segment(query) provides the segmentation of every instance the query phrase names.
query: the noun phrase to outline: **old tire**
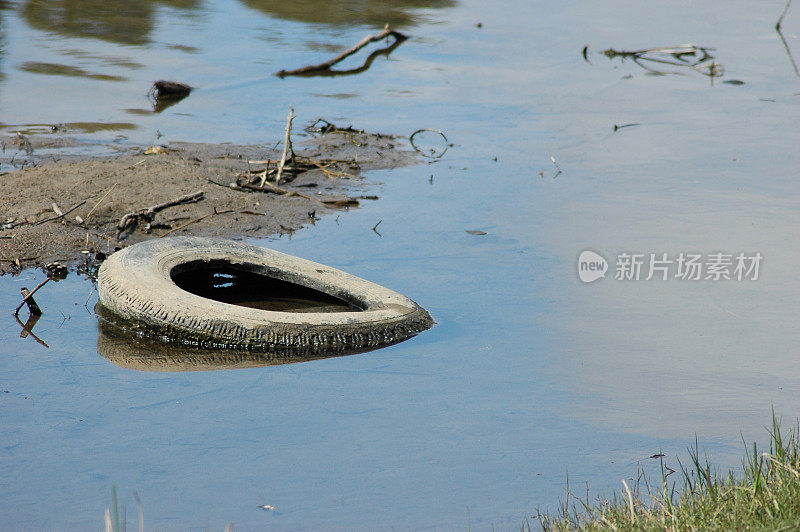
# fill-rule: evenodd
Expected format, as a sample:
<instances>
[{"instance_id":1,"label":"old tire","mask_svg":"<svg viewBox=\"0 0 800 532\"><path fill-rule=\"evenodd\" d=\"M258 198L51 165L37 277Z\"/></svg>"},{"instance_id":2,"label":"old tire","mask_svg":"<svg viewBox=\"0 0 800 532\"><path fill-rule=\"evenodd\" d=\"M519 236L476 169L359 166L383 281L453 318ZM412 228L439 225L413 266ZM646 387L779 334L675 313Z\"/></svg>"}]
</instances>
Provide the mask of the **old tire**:
<instances>
[{"instance_id":1,"label":"old tire","mask_svg":"<svg viewBox=\"0 0 800 532\"><path fill-rule=\"evenodd\" d=\"M211 348L226 348L265 351L288 349L311 353L326 353L367 350L402 341L430 327L434 322L426 311L410 299L389 289L330 267L265 248L229 240L197 237L174 237L145 241L114 253L102 265L98 273L99 315L119 327L149 338ZM317 312L303 313L270 311L239 306L201 297L181 289L171 278L174 273L222 264L234 269L258 274L307 287L347 302L362 310L349 312Z\"/></svg>"}]
</instances>

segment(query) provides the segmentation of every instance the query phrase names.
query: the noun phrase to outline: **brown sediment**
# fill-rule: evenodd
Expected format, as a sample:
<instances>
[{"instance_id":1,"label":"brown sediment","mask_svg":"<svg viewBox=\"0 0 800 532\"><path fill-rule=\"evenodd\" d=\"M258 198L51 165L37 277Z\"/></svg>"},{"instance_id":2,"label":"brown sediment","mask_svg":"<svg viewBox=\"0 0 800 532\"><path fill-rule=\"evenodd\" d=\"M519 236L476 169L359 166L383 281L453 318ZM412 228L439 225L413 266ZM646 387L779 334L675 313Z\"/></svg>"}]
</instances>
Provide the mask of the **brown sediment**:
<instances>
[{"instance_id":1,"label":"brown sediment","mask_svg":"<svg viewBox=\"0 0 800 532\"><path fill-rule=\"evenodd\" d=\"M131 149L111 157L36 157L41 140L34 137L5 137L4 146L17 147L3 152L4 164L15 156L16 164L27 162L21 169L0 173L0 270L7 270L18 263L25 267L57 260L69 263L81 260L85 253L108 253L132 243L171 234L234 237L266 236L296 230L329 212L352 208L365 187L358 174L365 170L403 166L419 162L416 154L395 137L335 129L304 142L296 155L312 168L286 175L277 192L271 190L257 191L242 185L253 183L266 162L281 157L278 149L227 144L173 143L158 149ZM124 218L128 224L124 231L118 227Z\"/></svg>"}]
</instances>

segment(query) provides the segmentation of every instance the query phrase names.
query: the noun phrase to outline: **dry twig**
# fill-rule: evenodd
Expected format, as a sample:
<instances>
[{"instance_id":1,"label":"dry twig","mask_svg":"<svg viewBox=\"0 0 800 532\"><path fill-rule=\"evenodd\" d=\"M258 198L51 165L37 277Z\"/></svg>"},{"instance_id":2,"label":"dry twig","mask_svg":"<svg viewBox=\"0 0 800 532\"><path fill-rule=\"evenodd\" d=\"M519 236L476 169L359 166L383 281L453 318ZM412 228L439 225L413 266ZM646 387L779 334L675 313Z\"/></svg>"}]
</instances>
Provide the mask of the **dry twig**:
<instances>
[{"instance_id":1,"label":"dry twig","mask_svg":"<svg viewBox=\"0 0 800 532\"><path fill-rule=\"evenodd\" d=\"M211 216L230 213L235 211L231 209L227 209L222 211L217 211L216 209L212 212L207 214L190 221L177 227L172 229L161 235L157 238L162 238L172 233L180 230L188 226L201 221Z\"/></svg>"},{"instance_id":2,"label":"dry twig","mask_svg":"<svg viewBox=\"0 0 800 532\"><path fill-rule=\"evenodd\" d=\"M295 116L291 105L287 118L287 122L285 130L284 145L281 159L278 165L276 178L274 184L279 185L283 171L287 161L287 155L291 153L291 159L293 162L295 158L291 143L291 132L292 122ZM263 186L266 179L266 170L261 181L261 186Z\"/></svg>"},{"instance_id":3,"label":"dry twig","mask_svg":"<svg viewBox=\"0 0 800 532\"><path fill-rule=\"evenodd\" d=\"M102 202L111 192L116 187L118 183L114 183L109 189L97 203L96 203L85 217L83 221L88 220L89 216L93 213Z\"/></svg>"},{"instance_id":4,"label":"dry twig","mask_svg":"<svg viewBox=\"0 0 800 532\"><path fill-rule=\"evenodd\" d=\"M67 211L55 217L39 221L33 224L34 226L42 224L60 219L69 214L80 207L86 203L86 200L84 200Z\"/></svg>"},{"instance_id":5,"label":"dry twig","mask_svg":"<svg viewBox=\"0 0 800 532\"><path fill-rule=\"evenodd\" d=\"M155 214L170 207L188 203L195 203L201 201L205 193L201 190L151 207L147 209L129 213L123 216L118 224L118 239L123 232L132 231L138 225L140 221L150 222L155 218Z\"/></svg>"},{"instance_id":6,"label":"dry twig","mask_svg":"<svg viewBox=\"0 0 800 532\"><path fill-rule=\"evenodd\" d=\"M296 191L286 189L265 181L265 186L254 185L247 183L240 183L232 183L232 187L242 189L266 193L270 193L279 194L288 197L297 196L326 207L334 207L341 208L359 206L358 200L349 198L334 200L318 200L314 198Z\"/></svg>"}]
</instances>

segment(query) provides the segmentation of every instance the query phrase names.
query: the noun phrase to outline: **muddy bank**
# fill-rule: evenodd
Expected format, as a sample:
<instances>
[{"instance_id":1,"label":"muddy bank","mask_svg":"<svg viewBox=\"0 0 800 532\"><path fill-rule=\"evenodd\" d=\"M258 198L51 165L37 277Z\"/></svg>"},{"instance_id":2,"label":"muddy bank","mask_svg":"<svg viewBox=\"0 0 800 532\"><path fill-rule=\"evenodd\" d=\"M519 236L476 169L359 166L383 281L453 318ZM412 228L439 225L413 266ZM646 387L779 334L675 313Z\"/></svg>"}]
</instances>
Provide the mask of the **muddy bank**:
<instances>
[{"instance_id":1,"label":"muddy bank","mask_svg":"<svg viewBox=\"0 0 800 532\"><path fill-rule=\"evenodd\" d=\"M296 230L325 215L356 208L360 202L376 199L359 179L362 171L419 163L419 158L404 139L350 130L336 130L315 134L301 142L296 138L294 149L307 171L283 174L279 190L271 190L267 183L274 182L275 163L260 162L281 159L282 146L242 146L225 144L170 143L162 147L127 148L112 156L92 157L53 153L36 156L40 146L52 146L52 138L5 137L3 161L22 168L0 173L0 273L56 261L71 264L97 254L105 254L136 242L175 233L236 238L266 236ZM269 167L274 170L263 190L253 190L260 182L259 171ZM65 146L75 147L76 141L67 138L59 141ZM232 189L231 183L243 185Z\"/></svg>"}]
</instances>

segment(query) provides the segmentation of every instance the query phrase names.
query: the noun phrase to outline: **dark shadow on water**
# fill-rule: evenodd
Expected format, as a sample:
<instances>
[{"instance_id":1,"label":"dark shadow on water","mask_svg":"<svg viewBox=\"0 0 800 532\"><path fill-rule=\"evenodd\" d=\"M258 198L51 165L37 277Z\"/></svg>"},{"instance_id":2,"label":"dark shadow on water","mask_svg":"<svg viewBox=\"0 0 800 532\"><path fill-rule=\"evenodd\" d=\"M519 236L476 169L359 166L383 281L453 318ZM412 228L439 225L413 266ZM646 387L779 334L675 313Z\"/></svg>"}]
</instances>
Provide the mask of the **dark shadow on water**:
<instances>
[{"instance_id":1,"label":"dark shadow on water","mask_svg":"<svg viewBox=\"0 0 800 532\"><path fill-rule=\"evenodd\" d=\"M141 0L134 2L127 0L27 0L21 9L22 17L33 28L70 37L93 38L116 43L135 45L147 44L155 23L156 8L162 6L188 10L198 10L203 4L198 0ZM340 27L362 25L381 27L388 23L393 27L406 27L415 25L421 17L413 11L420 9L445 8L456 5L456 0L409 0L397 2L389 0L346 1L335 2L312 0L287 1L283 0L241 0L245 6L282 19ZM5 4L0 1L0 9Z\"/></svg>"},{"instance_id":2,"label":"dark shadow on water","mask_svg":"<svg viewBox=\"0 0 800 532\"><path fill-rule=\"evenodd\" d=\"M294 1L276 0L242 0L243 4L251 8L279 18L295 21L333 26L345 26L366 25L381 29L387 24L394 28L414 26L419 20L419 16L413 11L420 9L436 9L452 7L458 3L454 0L407 0L403 1L381 0L344 0L336 2L315 0L298 0Z\"/></svg>"},{"instance_id":3,"label":"dark shadow on water","mask_svg":"<svg viewBox=\"0 0 800 532\"><path fill-rule=\"evenodd\" d=\"M62 76L84 78L88 78L101 81L126 81L125 77L94 73L90 72L78 67L56 63L36 62L27 62L18 67L21 70L29 73Z\"/></svg>"},{"instance_id":4,"label":"dark shadow on water","mask_svg":"<svg viewBox=\"0 0 800 532\"><path fill-rule=\"evenodd\" d=\"M342 300L314 289L228 266L218 266L198 269L189 269L173 274L172 279L178 287L192 294L217 301L257 309L280 312L356 312L362 310Z\"/></svg>"},{"instance_id":5,"label":"dark shadow on water","mask_svg":"<svg viewBox=\"0 0 800 532\"><path fill-rule=\"evenodd\" d=\"M98 335L97 346L98 354L120 367L140 371L167 372L224 370L252 368L296 363L368 352L375 349L367 349L310 354L293 350L287 350L264 353L236 350L208 349L193 347L155 343L133 336L101 317L98 322Z\"/></svg>"},{"instance_id":6,"label":"dark shadow on water","mask_svg":"<svg viewBox=\"0 0 800 532\"><path fill-rule=\"evenodd\" d=\"M153 28L155 8L158 5L184 9L196 9L201 3L196 0L141 0L133 2L126 0L28 0L22 8L22 16L31 27L44 31L53 32L69 37L94 38L116 43L138 45L146 44Z\"/></svg>"}]
</instances>

